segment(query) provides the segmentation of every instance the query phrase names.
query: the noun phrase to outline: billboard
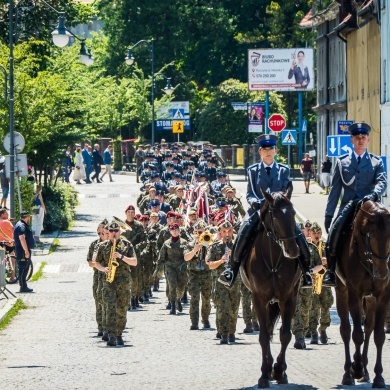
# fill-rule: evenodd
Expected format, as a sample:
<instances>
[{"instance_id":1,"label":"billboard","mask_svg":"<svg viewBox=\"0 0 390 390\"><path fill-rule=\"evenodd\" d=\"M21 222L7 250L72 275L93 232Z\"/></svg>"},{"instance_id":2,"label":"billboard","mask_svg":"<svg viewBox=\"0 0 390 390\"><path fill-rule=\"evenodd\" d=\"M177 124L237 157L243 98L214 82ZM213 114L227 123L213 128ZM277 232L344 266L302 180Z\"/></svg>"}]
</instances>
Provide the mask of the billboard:
<instances>
[{"instance_id":1,"label":"billboard","mask_svg":"<svg viewBox=\"0 0 390 390\"><path fill-rule=\"evenodd\" d=\"M156 130L171 130L172 132L173 121L182 120L184 121L184 130L190 130L190 110L189 101L172 101L165 104L157 113L156 118L157 116L156 125Z\"/></svg>"},{"instance_id":2,"label":"billboard","mask_svg":"<svg viewBox=\"0 0 390 390\"><path fill-rule=\"evenodd\" d=\"M248 50L248 82L249 90L254 91L263 90L286 91L300 91L311 90L315 88L314 69L314 51L310 48L294 48L290 49L252 49Z\"/></svg>"},{"instance_id":3,"label":"billboard","mask_svg":"<svg viewBox=\"0 0 390 390\"><path fill-rule=\"evenodd\" d=\"M263 119L264 107L265 107L264 103L247 103L248 123L248 132L261 133L263 132Z\"/></svg>"}]
</instances>

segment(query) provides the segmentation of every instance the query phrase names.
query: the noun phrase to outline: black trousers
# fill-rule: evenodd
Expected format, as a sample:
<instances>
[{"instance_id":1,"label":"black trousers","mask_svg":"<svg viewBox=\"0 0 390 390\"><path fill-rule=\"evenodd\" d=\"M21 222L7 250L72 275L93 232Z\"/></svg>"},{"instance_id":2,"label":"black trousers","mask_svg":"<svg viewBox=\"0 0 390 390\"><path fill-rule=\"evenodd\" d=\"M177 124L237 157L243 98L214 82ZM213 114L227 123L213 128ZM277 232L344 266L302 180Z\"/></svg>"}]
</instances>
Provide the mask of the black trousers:
<instances>
[{"instance_id":1,"label":"black trousers","mask_svg":"<svg viewBox=\"0 0 390 390\"><path fill-rule=\"evenodd\" d=\"M31 262L31 258L29 259L22 258L17 260L18 264L19 276L19 284L21 288L27 288L27 282L26 280L28 272Z\"/></svg>"}]
</instances>

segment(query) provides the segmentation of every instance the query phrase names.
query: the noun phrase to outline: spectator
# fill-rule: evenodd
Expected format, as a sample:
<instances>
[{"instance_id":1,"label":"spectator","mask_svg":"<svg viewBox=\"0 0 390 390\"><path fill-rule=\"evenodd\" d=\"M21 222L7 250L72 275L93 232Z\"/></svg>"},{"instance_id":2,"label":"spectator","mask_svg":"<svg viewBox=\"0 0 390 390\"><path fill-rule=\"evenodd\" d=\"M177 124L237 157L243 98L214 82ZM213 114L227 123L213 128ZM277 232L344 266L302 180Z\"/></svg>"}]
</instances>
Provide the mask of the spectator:
<instances>
[{"instance_id":1,"label":"spectator","mask_svg":"<svg viewBox=\"0 0 390 390\"><path fill-rule=\"evenodd\" d=\"M329 193L331 178L331 171L332 163L328 155L325 156L325 161L322 162L321 169L321 173L323 184L325 190L325 194L328 195Z\"/></svg>"},{"instance_id":2,"label":"spectator","mask_svg":"<svg viewBox=\"0 0 390 390\"><path fill-rule=\"evenodd\" d=\"M302 174L306 191L307 194L309 194L310 178L315 175L314 174L314 165L313 160L309 157L309 153L305 153L305 158L301 161L300 170L301 174Z\"/></svg>"},{"instance_id":3,"label":"spectator","mask_svg":"<svg viewBox=\"0 0 390 390\"><path fill-rule=\"evenodd\" d=\"M113 182L112 175L112 155L111 155L113 148L111 144L109 144L105 150L103 154L103 162L105 165L105 171L100 178L101 181L103 181L103 177L108 173L110 180L110 182Z\"/></svg>"},{"instance_id":4,"label":"spectator","mask_svg":"<svg viewBox=\"0 0 390 390\"><path fill-rule=\"evenodd\" d=\"M36 192L33 198L33 206L32 229L32 233L36 243L41 243L40 238L41 233L43 229L44 216L46 212L45 205L42 196L42 185L37 185Z\"/></svg>"},{"instance_id":5,"label":"spectator","mask_svg":"<svg viewBox=\"0 0 390 390\"><path fill-rule=\"evenodd\" d=\"M9 180L6 176L5 168L4 164L1 164L0 175L1 184L2 192L2 198L0 204L0 208L2 207L6 209L7 209L6 205L9 192Z\"/></svg>"}]
</instances>

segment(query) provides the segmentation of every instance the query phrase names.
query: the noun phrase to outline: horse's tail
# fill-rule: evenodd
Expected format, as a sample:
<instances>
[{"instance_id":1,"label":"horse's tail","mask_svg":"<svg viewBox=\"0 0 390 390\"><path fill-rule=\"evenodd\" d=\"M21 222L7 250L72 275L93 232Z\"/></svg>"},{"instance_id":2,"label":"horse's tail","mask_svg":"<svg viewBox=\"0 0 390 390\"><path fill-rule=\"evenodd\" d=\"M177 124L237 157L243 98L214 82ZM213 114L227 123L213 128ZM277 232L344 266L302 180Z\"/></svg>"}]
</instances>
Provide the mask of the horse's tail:
<instances>
[{"instance_id":1,"label":"horse's tail","mask_svg":"<svg viewBox=\"0 0 390 390\"><path fill-rule=\"evenodd\" d=\"M280 308L278 302L274 302L269 304L269 314L268 312L269 318L268 329L270 336L271 334L271 340L272 338L275 326L278 321L280 317Z\"/></svg>"}]
</instances>

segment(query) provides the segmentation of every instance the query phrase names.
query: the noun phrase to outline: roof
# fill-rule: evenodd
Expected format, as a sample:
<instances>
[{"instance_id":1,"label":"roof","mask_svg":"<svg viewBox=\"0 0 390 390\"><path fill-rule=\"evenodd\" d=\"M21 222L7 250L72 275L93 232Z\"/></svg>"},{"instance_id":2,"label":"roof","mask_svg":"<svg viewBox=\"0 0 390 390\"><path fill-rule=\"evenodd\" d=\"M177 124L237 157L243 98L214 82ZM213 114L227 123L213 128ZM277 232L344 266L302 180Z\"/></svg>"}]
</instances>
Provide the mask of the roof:
<instances>
[{"instance_id":1,"label":"roof","mask_svg":"<svg viewBox=\"0 0 390 390\"><path fill-rule=\"evenodd\" d=\"M300 20L299 26L302 28L310 28L314 25L313 24L310 20L311 18L314 14L314 10L312 7L309 11L301 21Z\"/></svg>"},{"instance_id":2,"label":"roof","mask_svg":"<svg viewBox=\"0 0 390 390\"><path fill-rule=\"evenodd\" d=\"M333 20L337 18L339 13L339 3L335 1L332 2L326 9L313 15L312 16L309 21L310 23L311 21L311 27L314 27L327 21Z\"/></svg>"}]
</instances>

